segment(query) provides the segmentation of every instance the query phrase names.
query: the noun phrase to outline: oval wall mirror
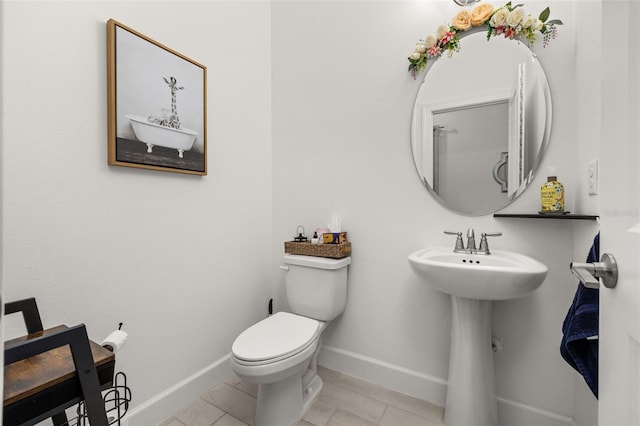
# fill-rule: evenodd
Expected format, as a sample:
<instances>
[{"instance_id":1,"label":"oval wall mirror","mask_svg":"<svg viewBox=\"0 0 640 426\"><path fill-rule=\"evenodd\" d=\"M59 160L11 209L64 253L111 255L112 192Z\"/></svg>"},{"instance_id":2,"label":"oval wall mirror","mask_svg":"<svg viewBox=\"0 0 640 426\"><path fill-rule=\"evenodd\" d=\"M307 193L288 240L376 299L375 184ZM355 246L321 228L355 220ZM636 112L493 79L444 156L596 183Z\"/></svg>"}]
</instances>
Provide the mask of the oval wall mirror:
<instances>
[{"instance_id":1,"label":"oval wall mirror","mask_svg":"<svg viewBox=\"0 0 640 426\"><path fill-rule=\"evenodd\" d=\"M427 63L425 76L417 95L413 110L411 136L413 158L421 181L440 203L449 209L465 215L478 216L496 212L516 199L532 180L549 142L552 112L550 89L543 69L535 54L522 42L497 37L487 42L486 31L476 30L460 35L460 50L450 57L446 54Z\"/></svg>"}]
</instances>

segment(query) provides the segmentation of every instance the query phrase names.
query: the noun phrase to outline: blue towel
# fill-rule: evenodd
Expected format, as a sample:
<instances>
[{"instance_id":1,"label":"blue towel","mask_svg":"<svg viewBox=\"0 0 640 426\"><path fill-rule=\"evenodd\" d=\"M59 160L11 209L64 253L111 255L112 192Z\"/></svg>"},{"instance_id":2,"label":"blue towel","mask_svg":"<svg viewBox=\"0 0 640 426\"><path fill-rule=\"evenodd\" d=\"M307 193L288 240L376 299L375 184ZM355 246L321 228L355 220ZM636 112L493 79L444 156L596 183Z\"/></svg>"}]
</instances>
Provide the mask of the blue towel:
<instances>
[{"instance_id":1,"label":"blue towel","mask_svg":"<svg viewBox=\"0 0 640 426\"><path fill-rule=\"evenodd\" d=\"M596 398L598 398L598 351L599 315L599 290L585 287L580 281L573 302L562 325L563 336L560 348L560 352L565 361L580 373ZM586 261L590 263L599 261L599 232L595 237Z\"/></svg>"}]
</instances>

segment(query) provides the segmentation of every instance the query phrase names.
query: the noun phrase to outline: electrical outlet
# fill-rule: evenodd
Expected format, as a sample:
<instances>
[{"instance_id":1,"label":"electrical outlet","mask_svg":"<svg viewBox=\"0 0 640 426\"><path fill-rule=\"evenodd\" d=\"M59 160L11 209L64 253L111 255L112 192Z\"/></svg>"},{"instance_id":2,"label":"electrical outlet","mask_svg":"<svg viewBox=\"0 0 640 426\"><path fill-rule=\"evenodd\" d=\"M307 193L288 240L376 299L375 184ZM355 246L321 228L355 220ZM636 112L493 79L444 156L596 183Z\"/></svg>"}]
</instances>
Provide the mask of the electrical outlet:
<instances>
[{"instance_id":1,"label":"electrical outlet","mask_svg":"<svg viewBox=\"0 0 640 426\"><path fill-rule=\"evenodd\" d=\"M598 195L598 161L593 159L588 165L588 174L587 179L588 177L587 187L589 195Z\"/></svg>"}]
</instances>

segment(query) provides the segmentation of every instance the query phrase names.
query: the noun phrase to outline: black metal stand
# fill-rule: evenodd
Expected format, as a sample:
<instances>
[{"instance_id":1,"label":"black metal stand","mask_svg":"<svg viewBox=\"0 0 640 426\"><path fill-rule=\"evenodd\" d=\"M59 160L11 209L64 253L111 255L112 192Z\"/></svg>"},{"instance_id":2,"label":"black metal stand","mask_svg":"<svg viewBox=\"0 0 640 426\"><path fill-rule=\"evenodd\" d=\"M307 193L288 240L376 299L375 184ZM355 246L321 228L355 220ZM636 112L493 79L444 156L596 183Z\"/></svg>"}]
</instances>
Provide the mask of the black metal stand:
<instances>
[{"instance_id":1,"label":"black metal stand","mask_svg":"<svg viewBox=\"0 0 640 426\"><path fill-rule=\"evenodd\" d=\"M35 337L26 341L12 344L5 343L4 362L5 366L34 356L65 345L69 345L77 375L80 383L82 397L87 408L89 420L92 426L108 426L108 422L102 397L98 377L91 350L87 333L83 323L45 336ZM42 324L35 299L31 298L5 304L5 313L8 314L22 311L29 334L35 333L43 330ZM23 423L28 425L37 423L52 416L55 425L68 423L64 410L65 406L58 406Z\"/></svg>"},{"instance_id":2,"label":"black metal stand","mask_svg":"<svg viewBox=\"0 0 640 426\"><path fill-rule=\"evenodd\" d=\"M5 304L5 315L21 312L27 329L27 333L31 334L39 331L43 331L43 327L35 298L30 298L12 302L10 302Z\"/></svg>"},{"instance_id":3,"label":"black metal stand","mask_svg":"<svg viewBox=\"0 0 640 426\"><path fill-rule=\"evenodd\" d=\"M90 414L90 423L95 426L108 426L105 409L102 398L97 374L90 348L88 336L84 324L81 324L47 336L38 337L12 347L6 347L4 363L6 365L19 361L62 346L69 345L80 384L83 398ZM55 415L58 421L62 420L62 413L57 408L40 416L41 420ZM33 424L37 423L35 418Z\"/></svg>"},{"instance_id":4,"label":"black metal stand","mask_svg":"<svg viewBox=\"0 0 640 426\"><path fill-rule=\"evenodd\" d=\"M114 386L105 392L103 398L109 424L114 424L121 425L121 421L128 409L131 398L131 391L127 384L127 379L125 373L119 372L115 374ZM87 423L88 417L85 402L79 403L76 411L78 416L77 419L77 426L86 426L91 423Z\"/></svg>"}]
</instances>

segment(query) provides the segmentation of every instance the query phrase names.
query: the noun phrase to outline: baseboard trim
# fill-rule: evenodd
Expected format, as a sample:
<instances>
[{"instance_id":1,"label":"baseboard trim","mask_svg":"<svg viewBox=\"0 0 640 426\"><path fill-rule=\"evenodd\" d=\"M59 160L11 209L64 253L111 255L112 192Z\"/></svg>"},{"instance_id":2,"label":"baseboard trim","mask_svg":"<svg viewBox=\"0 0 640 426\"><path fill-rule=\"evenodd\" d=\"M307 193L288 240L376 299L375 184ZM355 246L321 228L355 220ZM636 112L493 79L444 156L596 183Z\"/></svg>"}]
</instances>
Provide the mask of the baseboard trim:
<instances>
[{"instance_id":1,"label":"baseboard trim","mask_svg":"<svg viewBox=\"0 0 640 426\"><path fill-rule=\"evenodd\" d=\"M534 425L539 426L576 426L575 421L570 417L562 415L501 397L497 397L499 415L501 424L506 424L516 426Z\"/></svg>"},{"instance_id":2,"label":"baseboard trim","mask_svg":"<svg viewBox=\"0 0 640 426\"><path fill-rule=\"evenodd\" d=\"M228 354L202 369L134 408L126 415L122 422L124 426L146 426L154 424L159 424L185 407L201 395L216 385L221 383L232 374L229 362L230 354Z\"/></svg>"},{"instance_id":3,"label":"baseboard trim","mask_svg":"<svg viewBox=\"0 0 640 426\"><path fill-rule=\"evenodd\" d=\"M380 360L339 348L323 345L318 361L319 365L362 379L435 404L444 407L447 384L445 379L433 376ZM497 397L500 423L512 426L526 426L534 424L538 426L576 426L572 418L551 412L502 397Z\"/></svg>"},{"instance_id":4,"label":"baseboard trim","mask_svg":"<svg viewBox=\"0 0 640 426\"><path fill-rule=\"evenodd\" d=\"M397 391L423 400L429 401L440 406L444 406L447 383L446 380L370 357L332 346L323 345L318 361L320 365Z\"/></svg>"}]
</instances>

